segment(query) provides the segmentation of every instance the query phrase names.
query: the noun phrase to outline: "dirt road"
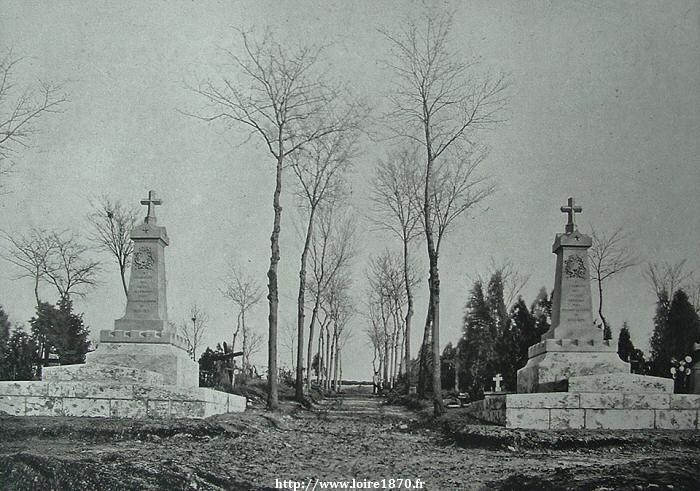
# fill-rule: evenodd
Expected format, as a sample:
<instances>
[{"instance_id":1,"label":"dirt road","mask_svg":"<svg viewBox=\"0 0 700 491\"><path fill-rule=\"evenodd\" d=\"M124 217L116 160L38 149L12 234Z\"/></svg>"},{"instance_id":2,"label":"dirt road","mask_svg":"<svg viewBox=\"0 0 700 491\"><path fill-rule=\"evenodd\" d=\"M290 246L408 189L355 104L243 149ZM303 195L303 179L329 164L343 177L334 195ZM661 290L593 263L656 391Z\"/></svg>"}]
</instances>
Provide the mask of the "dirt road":
<instances>
[{"instance_id":1,"label":"dirt road","mask_svg":"<svg viewBox=\"0 0 700 491\"><path fill-rule=\"evenodd\" d=\"M587 450L582 440L580 448L564 450L511 448L463 448L437 427L426 427L415 414L401 408L384 406L381 399L368 396L350 396L325 400L316 411L290 407L285 416L272 415L256 410L199 421L145 421L63 418L28 418L0 417L0 489L277 489L302 484L309 489L322 489L329 482L355 482L359 489L369 489L376 482L379 486L437 490L462 489L667 489L700 489L700 451L692 442L688 445L621 445Z\"/></svg>"}]
</instances>

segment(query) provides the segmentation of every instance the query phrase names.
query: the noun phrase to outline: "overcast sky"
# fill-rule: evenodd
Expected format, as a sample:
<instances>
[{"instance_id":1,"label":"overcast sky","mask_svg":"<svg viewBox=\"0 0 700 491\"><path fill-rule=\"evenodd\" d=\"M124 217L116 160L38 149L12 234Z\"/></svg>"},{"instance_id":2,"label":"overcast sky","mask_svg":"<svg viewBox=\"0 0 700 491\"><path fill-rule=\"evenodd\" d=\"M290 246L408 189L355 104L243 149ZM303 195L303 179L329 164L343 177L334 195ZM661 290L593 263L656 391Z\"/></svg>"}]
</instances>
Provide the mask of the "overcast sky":
<instances>
[{"instance_id":1,"label":"overcast sky","mask_svg":"<svg viewBox=\"0 0 700 491\"><path fill-rule=\"evenodd\" d=\"M0 197L0 229L22 232L33 226L84 231L89 197L105 193L133 204L154 188L165 203L158 210L159 224L166 226L172 243L166 250L169 316L176 322L186 317L189 303L197 301L212 317L206 343L229 339L236 315L217 290L227 261L236 260L265 285L272 217L273 165L254 139L244 145L245 132L184 117L178 110L197 110L203 103L184 86L224 72L222 49L241 50L234 27L261 29L269 24L284 41L332 43L325 53L330 73L380 108L389 85L379 61L389 50L377 28L395 29L419 4L408 2L343 1L327 2L142 2L36 2L4 0L0 2L0 49L25 57L17 72L19 84L41 79L65 82L69 101L63 113L44 120L31 148L17 156L15 172L7 184L10 194ZM474 214L459 222L445 244L441 260L443 344L458 338L471 277L488 274L490 261L509 260L531 278L523 293L529 305L541 285L551 290L555 274L551 243L566 221L558 208L572 195L583 208L580 228L610 232L622 225L632 238L632 248L642 262L688 260L689 269L700 268L698 194L700 178L700 4L695 1L646 1L457 2L452 42L464 59L480 58L479 70L506 73L511 84L507 121L482 137L492 150L483 170L493 176L499 191ZM616 332L628 320L636 344L646 347L651 330L655 299L637 267L606 285L607 315ZM381 252L389 241L361 219L367 208L367 177L387 147L366 140L356 163L352 204L360 220L362 250L356 261L354 294L358 311L363 311L363 276L367 254ZM294 176L287 174L281 249L281 325L293 324L301 240L293 222L299 221L291 194ZM112 328L114 319L123 316L124 302L116 265L106 262L100 287L75 303L93 332ZM0 301L15 322L26 322L33 315L32 281L12 279L15 271L4 261L0 266ZM354 335L343 357L346 377L371 377L371 352L364 333L364 318L358 314L352 323ZM267 304L261 304L251 317L256 329L266 332ZM416 326L425 318L426 288L423 281L417 300ZM41 297L55 302L56 294L46 286ZM415 255L423 260L425 249L422 242L416 244ZM290 354L281 347L280 363L289 364ZM417 331L412 346L420 344Z\"/></svg>"}]
</instances>

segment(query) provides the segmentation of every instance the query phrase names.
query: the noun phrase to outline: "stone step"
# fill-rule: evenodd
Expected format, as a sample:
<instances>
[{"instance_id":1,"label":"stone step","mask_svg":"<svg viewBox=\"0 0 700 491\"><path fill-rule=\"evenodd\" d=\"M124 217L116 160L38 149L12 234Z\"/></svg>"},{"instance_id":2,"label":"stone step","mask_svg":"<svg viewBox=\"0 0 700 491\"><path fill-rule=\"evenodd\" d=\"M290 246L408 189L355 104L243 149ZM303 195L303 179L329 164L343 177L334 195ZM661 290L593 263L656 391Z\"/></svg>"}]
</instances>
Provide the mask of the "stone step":
<instances>
[{"instance_id":1,"label":"stone step","mask_svg":"<svg viewBox=\"0 0 700 491\"><path fill-rule=\"evenodd\" d=\"M674 384L672 379L627 373L614 373L610 374L605 374L581 376L573 376L568 379L568 392L591 392L598 393L602 392L621 393L637 393L648 394L655 393L673 394Z\"/></svg>"}]
</instances>

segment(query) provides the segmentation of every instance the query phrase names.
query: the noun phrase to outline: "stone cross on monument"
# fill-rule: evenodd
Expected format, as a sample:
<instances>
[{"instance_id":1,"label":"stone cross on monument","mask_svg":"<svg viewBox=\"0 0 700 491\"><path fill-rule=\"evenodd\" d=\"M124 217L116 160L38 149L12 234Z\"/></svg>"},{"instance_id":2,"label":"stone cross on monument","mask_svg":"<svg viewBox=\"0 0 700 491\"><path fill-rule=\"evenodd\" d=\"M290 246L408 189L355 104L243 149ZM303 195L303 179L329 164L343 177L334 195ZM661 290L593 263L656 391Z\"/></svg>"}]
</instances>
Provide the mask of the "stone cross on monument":
<instances>
[{"instance_id":1,"label":"stone cross on monument","mask_svg":"<svg viewBox=\"0 0 700 491\"><path fill-rule=\"evenodd\" d=\"M570 197L569 196L567 205L560 208L561 211L568 214L568 221L565 228L566 233L573 233L576 228L575 221L575 214L582 212L582 206L576 206L574 202L574 198Z\"/></svg>"},{"instance_id":2,"label":"stone cross on monument","mask_svg":"<svg viewBox=\"0 0 700 491\"><path fill-rule=\"evenodd\" d=\"M162 200L156 198L156 194L154 190L150 190L148 194L148 198L141 200L140 203L147 206L147 215L144 220L144 224L155 224L157 220L155 213L155 205L162 205Z\"/></svg>"},{"instance_id":3,"label":"stone cross on monument","mask_svg":"<svg viewBox=\"0 0 700 491\"><path fill-rule=\"evenodd\" d=\"M501 392L501 382L503 379L500 373L499 373L491 379L495 382L495 387L494 391L497 392Z\"/></svg>"}]
</instances>

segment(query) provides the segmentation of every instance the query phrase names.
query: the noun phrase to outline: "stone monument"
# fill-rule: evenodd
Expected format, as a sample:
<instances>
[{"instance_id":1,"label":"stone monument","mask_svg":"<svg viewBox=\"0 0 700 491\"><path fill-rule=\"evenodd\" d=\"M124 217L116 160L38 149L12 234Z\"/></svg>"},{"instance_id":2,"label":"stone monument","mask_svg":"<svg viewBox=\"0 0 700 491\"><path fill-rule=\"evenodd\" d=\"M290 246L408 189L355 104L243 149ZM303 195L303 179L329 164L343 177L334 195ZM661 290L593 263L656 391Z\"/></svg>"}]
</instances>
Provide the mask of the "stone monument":
<instances>
[{"instance_id":1,"label":"stone monument","mask_svg":"<svg viewBox=\"0 0 700 491\"><path fill-rule=\"evenodd\" d=\"M575 215L583 210L569 197L568 204L560 209L569 215L564 234L557 234L552 250L557 257L552 312L552 325L539 342L529 348L529 362L517 372L517 394L503 394L487 393L485 399L467 404L467 411L477 418L511 428L550 429L697 429L700 412L700 395L673 394L673 380L667 378L644 376L630 373L629 365L620 359L613 344L603 339L602 330L593 324L587 251L592 239L576 230Z\"/></svg>"},{"instance_id":2,"label":"stone monument","mask_svg":"<svg viewBox=\"0 0 700 491\"><path fill-rule=\"evenodd\" d=\"M162 200L156 198L155 191L150 191L147 198L140 203L147 206L147 214L142 224L133 229L130 236L134 244L134 248L125 314L122 318L115 320L114 330L101 330L98 349L87 357L90 362L122 365L154 371L162 374L168 384L191 387L198 387L198 364L191 360L186 350L186 341L168 325L164 252L169 243L166 228L158 225L154 206L162 204Z\"/></svg>"},{"instance_id":3,"label":"stone monument","mask_svg":"<svg viewBox=\"0 0 700 491\"><path fill-rule=\"evenodd\" d=\"M578 231L575 222L575 214L582 212L582 207L576 206L573 198L569 198L567 204L560 209L569 216L564 233L556 235L552 250L556 257L555 279L552 304L551 327L542 337L541 342L530 347L528 351L529 360L526 366L518 371L517 386L518 393L566 390L566 382L570 376L612 373L630 373L629 365L619 358L615 344L603 339L603 331L593 323L588 254L587 249L593 244L590 237Z\"/></svg>"},{"instance_id":4,"label":"stone monument","mask_svg":"<svg viewBox=\"0 0 700 491\"><path fill-rule=\"evenodd\" d=\"M186 340L168 326L164 251L169 242L165 227L157 225L155 206L163 204L151 190L147 198L140 202L148 207L144 222L131 232L134 248L125 315L115 321L114 330L101 330L97 349L87 355L85 364L43 367L42 381L16 382L0 382L0 411L14 415L132 417L189 417L200 418L222 413L244 411L246 406L245 398L207 388L200 388L198 364L189 357L186 348Z\"/></svg>"}]
</instances>

